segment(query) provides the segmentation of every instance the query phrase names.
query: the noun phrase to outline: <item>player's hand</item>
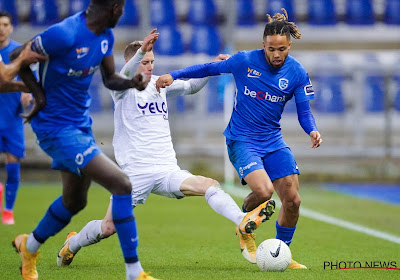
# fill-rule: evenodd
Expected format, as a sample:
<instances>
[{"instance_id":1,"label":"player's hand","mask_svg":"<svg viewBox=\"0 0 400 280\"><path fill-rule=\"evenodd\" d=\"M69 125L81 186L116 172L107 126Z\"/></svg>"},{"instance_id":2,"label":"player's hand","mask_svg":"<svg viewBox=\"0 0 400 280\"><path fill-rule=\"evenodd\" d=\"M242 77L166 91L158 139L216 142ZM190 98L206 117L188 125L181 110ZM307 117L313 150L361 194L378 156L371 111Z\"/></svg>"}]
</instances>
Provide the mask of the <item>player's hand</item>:
<instances>
[{"instance_id":1,"label":"player's hand","mask_svg":"<svg viewBox=\"0 0 400 280\"><path fill-rule=\"evenodd\" d=\"M228 59L230 56L229 54L219 54L214 60L214 62L221 61Z\"/></svg>"},{"instance_id":2,"label":"player's hand","mask_svg":"<svg viewBox=\"0 0 400 280\"><path fill-rule=\"evenodd\" d=\"M33 63L45 61L48 58L45 56L43 56L31 50L32 41L29 41L21 52L19 56L20 56L23 62L23 65L29 65Z\"/></svg>"},{"instance_id":3,"label":"player's hand","mask_svg":"<svg viewBox=\"0 0 400 280\"><path fill-rule=\"evenodd\" d=\"M321 145L323 141L322 141L320 133L317 131L312 131L310 134L311 141L312 143L311 148L317 148Z\"/></svg>"},{"instance_id":4,"label":"player's hand","mask_svg":"<svg viewBox=\"0 0 400 280\"><path fill-rule=\"evenodd\" d=\"M31 99L30 103L33 104L33 107L31 111L27 114L20 114L20 116L24 119L23 123L30 123L32 118L44 107L46 103L45 100L42 100L42 101L38 103L35 99Z\"/></svg>"},{"instance_id":5,"label":"player's hand","mask_svg":"<svg viewBox=\"0 0 400 280\"><path fill-rule=\"evenodd\" d=\"M170 74L166 74L161 76L160 76L156 82L156 88L159 93L160 93L160 88L164 88L172 84L174 80Z\"/></svg>"},{"instance_id":6,"label":"player's hand","mask_svg":"<svg viewBox=\"0 0 400 280\"><path fill-rule=\"evenodd\" d=\"M149 82L149 80L145 74L143 73L141 73L136 75L131 79L132 85L131 87L134 88L138 89L140 91L144 90L147 86Z\"/></svg>"},{"instance_id":7,"label":"player's hand","mask_svg":"<svg viewBox=\"0 0 400 280\"><path fill-rule=\"evenodd\" d=\"M29 93L27 93L23 92L20 99L22 107L25 108L29 106L31 104L33 104L33 99L31 94Z\"/></svg>"},{"instance_id":8,"label":"player's hand","mask_svg":"<svg viewBox=\"0 0 400 280\"><path fill-rule=\"evenodd\" d=\"M157 29L158 28L154 28L149 34L149 35L144 38L143 43L141 47L142 52L148 52L152 50L153 48L154 43L156 42L159 36L159 33L156 33Z\"/></svg>"}]
</instances>

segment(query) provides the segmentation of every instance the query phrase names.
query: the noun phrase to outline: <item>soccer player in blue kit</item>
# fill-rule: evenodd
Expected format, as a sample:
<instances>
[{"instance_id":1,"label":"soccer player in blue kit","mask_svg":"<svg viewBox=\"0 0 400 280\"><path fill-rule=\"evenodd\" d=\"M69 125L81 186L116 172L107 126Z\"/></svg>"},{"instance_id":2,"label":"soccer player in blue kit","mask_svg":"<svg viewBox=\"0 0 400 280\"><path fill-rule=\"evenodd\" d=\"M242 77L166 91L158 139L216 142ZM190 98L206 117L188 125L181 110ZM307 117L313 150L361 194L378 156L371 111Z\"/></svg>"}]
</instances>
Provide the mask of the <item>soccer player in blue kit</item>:
<instances>
[{"instance_id":1,"label":"soccer player in blue kit","mask_svg":"<svg viewBox=\"0 0 400 280\"><path fill-rule=\"evenodd\" d=\"M248 184L252 191L244 200L243 211L250 211L264 201L270 199L275 189L282 203L276 224L276 238L281 240L290 245L294 234L299 216L300 197L298 176L299 172L295 159L290 149L284 141L281 133L280 120L285 104L294 96L296 104L298 117L301 126L311 139L311 147L316 148L321 145L322 141L308 102L314 98L314 92L307 73L301 64L292 57L288 55L291 45L290 37L300 40L301 35L293 22L289 22L286 10L282 9L284 14L277 13L272 18L268 15L263 37L263 48L251 51L242 51L223 61L191 66L183 69L174 71L160 77L156 83L157 88L163 88L170 85L175 79L184 78L198 78L229 73L233 74L236 84L236 92L234 106L230 121L224 132L229 156L241 179L243 184ZM250 239L255 242L251 232L239 232L239 239ZM296 269L303 269L307 267L292 259L289 268Z\"/></svg>"},{"instance_id":2,"label":"soccer player in blue kit","mask_svg":"<svg viewBox=\"0 0 400 280\"><path fill-rule=\"evenodd\" d=\"M40 147L53 159L52 168L60 170L64 192L50 206L42 219L32 233L19 235L14 239L13 244L22 259L21 273L24 279L38 279L36 265L39 247L50 237L62 230L70 221L72 217L86 206L88 188L92 180L98 183L111 192L113 201L112 214L113 220L120 242L125 261L126 279L156 279L143 272L137 253L138 238L135 220L132 209L131 185L128 178L113 161L104 155L96 144L91 129L92 120L89 115L89 106L91 101L88 90L94 72L100 67L104 85L111 90L124 90L130 88L144 89L149 81L141 73L128 80L116 73L112 49L114 40L111 28L115 27L124 10L125 0L91 0L87 10L76 14L52 26L32 39L32 50L49 58L39 66L40 81L36 82L29 67L23 67L19 72L20 77L31 90L35 98L35 104L31 112L24 117L30 122ZM16 56L20 50L16 49L11 55Z\"/></svg>"},{"instance_id":3,"label":"soccer player in blue kit","mask_svg":"<svg viewBox=\"0 0 400 280\"><path fill-rule=\"evenodd\" d=\"M13 212L20 181L20 159L24 157L25 149L23 123L20 115L23 111L23 106L28 106L31 98L29 93L13 92L9 92L6 94L0 94L0 103L2 106L0 112L0 153L4 153L5 165L7 176L5 187L5 206L3 212L0 206L0 213L2 214L2 223L10 225L15 224ZM10 39L10 35L13 31L12 18L8 12L4 11L0 11L0 54L4 63L9 63L9 53L22 44ZM14 81L14 85L22 89L26 89L25 85L21 82ZM2 198L0 194L0 205ZM2 189L1 182L0 187Z\"/></svg>"}]
</instances>

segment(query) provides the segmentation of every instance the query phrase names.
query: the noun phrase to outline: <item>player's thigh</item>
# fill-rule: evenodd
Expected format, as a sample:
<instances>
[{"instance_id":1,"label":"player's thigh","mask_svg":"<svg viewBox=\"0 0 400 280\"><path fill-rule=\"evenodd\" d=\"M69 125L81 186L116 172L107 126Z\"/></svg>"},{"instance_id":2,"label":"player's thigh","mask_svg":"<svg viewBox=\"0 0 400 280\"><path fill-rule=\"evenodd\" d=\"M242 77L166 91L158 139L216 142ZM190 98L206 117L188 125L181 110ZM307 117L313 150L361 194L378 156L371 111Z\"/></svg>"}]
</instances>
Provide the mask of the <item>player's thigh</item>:
<instances>
[{"instance_id":1,"label":"player's thigh","mask_svg":"<svg viewBox=\"0 0 400 280\"><path fill-rule=\"evenodd\" d=\"M53 160L52 164L52 168L55 169L68 171L81 176L81 172L92 159L102 152L101 151L96 143L90 128L78 128L71 126L67 126L65 127L60 127L40 130L36 129L35 133L40 146Z\"/></svg>"},{"instance_id":2,"label":"player's thigh","mask_svg":"<svg viewBox=\"0 0 400 280\"><path fill-rule=\"evenodd\" d=\"M185 170L181 170L178 166L174 166L176 167L167 168L164 170L159 172L159 176L156 180L155 186L153 187L152 193L163 196L171 198L175 198L179 199L185 197L185 194L181 190L181 186L184 181L189 178L195 176L189 172Z\"/></svg>"},{"instance_id":3,"label":"player's thigh","mask_svg":"<svg viewBox=\"0 0 400 280\"><path fill-rule=\"evenodd\" d=\"M264 197L269 198L272 196L274 189L273 185L267 173L264 169L257 169L247 174L244 178L245 181L253 192L254 193L259 197Z\"/></svg>"},{"instance_id":4,"label":"player's thigh","mask_svg":"<svg viewBox=\"0 0 400 280\"><path fill-rule=\"evenodd\" d=\"M196 175L197 176L192 176L188 178L181 183L180 190L185 196L204 196L208 188L212 186L218 186L219 188L219 183L215 180L207 177Z\"/></svg>"},{"instance_id":5,"label":"player's thigh","mask_svg":"<svg viewBox=\"0 0 400 280\"><path fill-rule=\"evenodd\" d=\"M25 154L25 150L24 137L23 130L19 129L13 130L15 129L10 129L6 130L0 130L0 152L6 153L6 158L5 156L6 163L18 162L22 158L23 158Z\"/></svg>"},{"instance_id":6,"label":"player's thigh","mask_svg":"<svg viewBox=\"0 0 400 280\"><path fill-rule=\"evenodd\" d=\"M286 147L267 154L263 159L264 167L274 185L275 185L275 180L281 178L294 174L300 174L296 161L292 152L290 148Z\"/></svg>"},{"instance_id":7,"label":"player's thigh","mask_svg":"<svg viewBox=\"0 0 400 280\"><path fill-rule=\"evenodd\" d=\"M129 169L122 170L127 174L131 183L132 187L132 202L133 206L137 206L139 204L144 204L155 186L155 181L158 176L160 176L159 172L155 173L147 172L139 174L133 173L129 171ZM137 172L137 169L132 171Z\"/></svg>"},{"instance_id":8,"label":"player's thigh","mask_svg":"<svg viewBox=\"0 0 400 280\"><path fill-rule=\"evenodd\" d=\"M249 143L241 141L231 141L227 144L228 154L231 162L235 168L240 178L243 185L249 182L245 179L249 174L257 170L264 170L264 165L262 159L263 153L260 152L254 144ZM253 174L251 177L255 176L256 179L260 177ZM259 172L254 173L259 175ZM252 180L258 182L259 180Z\"/></svg>"},{"instance_id":9,"label":"player's thigh","mask_svg":"<svg viewBox=\"0 0 400 280\"><path fill-rule=\"evenodd\" d=\"M130 194L132 189L131 184L128 178L122 171L115 162L114 162L101 152L91 160L82 170L84 174L89 176L96 182L104 187L108 190L113 194L121 195L122 194Z\"/></svg>"},{"instance_id":10,"label":"player's thigh","mask_svg":"<svg viewBox=\"0 0 400 280\"><path fill-rule=\"evenodd\" d=\"M90 186L91 181L89 176L83 175L78 175L74 173L67 171L62 170L61 175L63 187L63 203L66 207L68 209L74 212L76 212L84 208L87 202L87 196L88 190Z\"/></svg>"}]
</instances>

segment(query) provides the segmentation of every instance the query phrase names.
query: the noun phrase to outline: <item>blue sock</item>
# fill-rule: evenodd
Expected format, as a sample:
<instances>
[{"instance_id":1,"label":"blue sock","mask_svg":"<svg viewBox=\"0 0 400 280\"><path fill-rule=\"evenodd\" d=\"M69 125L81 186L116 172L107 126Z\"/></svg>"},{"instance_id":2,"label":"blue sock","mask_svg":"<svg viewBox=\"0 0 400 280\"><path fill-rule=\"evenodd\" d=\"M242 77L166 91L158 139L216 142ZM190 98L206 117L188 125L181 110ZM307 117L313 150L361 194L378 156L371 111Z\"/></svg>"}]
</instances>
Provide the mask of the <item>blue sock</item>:
<instances>
[{"instance_id":1,"label":"blue sock","mask_svg":"<svg viewBox=\"0 0 400 280\"><path fill-rule=\"evenodd\" d=\"M60 196L51 204L46 213L36 228L33 232L34 237L38 242L43 243L51 236L53 236L63 229L70 221L72 217L76 214L72 212L65 207L62 202L62 196Z\"/></svg>"},{"instance_id":2,"label":"blue sock","mask_svg":"<svg viewBox=\"0 0 400 280\"><path fill-rule=\"evenodd\" d=\"M125 263L134 263L138 261L137 249L138 243L138 237L135 219L133 215L132 204L132 198L130 194L128 195L112 195L112 212L113 222L117 232L119 239L121 248L125 259Z\"/></svg>"},{"instance_id":3,"label":"blue sock","mask_svg":"<svg viewBox=\"0 0 400 280\"><path fill-rule=\"evenodd\" d=\"M296 225L295 227L284 227L279 225L278 221L276 221L276 230L277 234L276 235L276 239L279 239L285 242L288 246L291 244L294 233L296 229Z\"/></svg>"},{"instance_id":4,"label":"blue sock","mask_svg":"<svg viewBox=\"0 0 400 280\"><path fill-rule=\"evenodd\" d=\"M242 212L247 213L246 209L245 208L244 204L242 204Z\"/></svg>"},{"instance_id":5,"label":"blue sock","mask_svg":"<svg viewBox=\"0 0 400 280\"><path fill-rule=\"evenodd\" d=\"M20 183L20 165L19 161L14 163L9 163L5 165L7 173L7 179L5 189L5 209L9 210L13 210L18 190Z\"/></svg>"}]
</instances>

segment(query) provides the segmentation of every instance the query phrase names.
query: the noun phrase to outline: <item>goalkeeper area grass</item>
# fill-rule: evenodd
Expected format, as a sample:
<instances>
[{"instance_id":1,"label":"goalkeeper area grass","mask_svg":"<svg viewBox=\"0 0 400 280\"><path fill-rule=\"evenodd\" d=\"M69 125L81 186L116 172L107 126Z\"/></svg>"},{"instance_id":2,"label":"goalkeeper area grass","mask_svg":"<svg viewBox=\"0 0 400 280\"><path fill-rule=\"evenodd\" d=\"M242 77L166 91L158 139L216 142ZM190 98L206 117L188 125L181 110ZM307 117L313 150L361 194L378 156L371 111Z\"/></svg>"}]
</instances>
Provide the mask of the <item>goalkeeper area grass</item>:
<instances>
[{"instance_id":1,"label":"goalkeeper area grass","mask_svg":"<svg viewBox=\"0 0 400 280\"><path fill-rule=\"evenodd\" d=\"M146 272L150 271L152 276L161 279L183 280L194 279L278 279L400 279L400 206L351 197L303 183L300 190L302 198L301 212L293 242L290 246L294 259L307 266L308 270L287 270L283 272L261 272L257 265L248 263L242 256L233 223L213 211L202 197L190 197L178 200L151 195L145 205L137 206L134 211L139 233L139 257ZM56 262L57 252L62 246L69 231L78 231L91 220L104 218L109 201L110 193L93 183L89 191L87 207L73 218L69 225L54 237L49 238L41 248L37 267L40 280L69 279L125 279L125 268L117 234L92 246L82 248L69 267L57 267ZM22 181L14 212L16 224L11 226L0 224L0 280L22 279L19 272L20 259L10 244L15 236L21 233L30 233L41 219L51 202L61 194L60 183L48 184L31 184ZM256 241L259 245L263 240L275 237L275 222L278 216L279 207L271 220L264 223L256 230ZM236 187L229 190L240 207L248 187Z\"/></svg>"}]
</instances>

